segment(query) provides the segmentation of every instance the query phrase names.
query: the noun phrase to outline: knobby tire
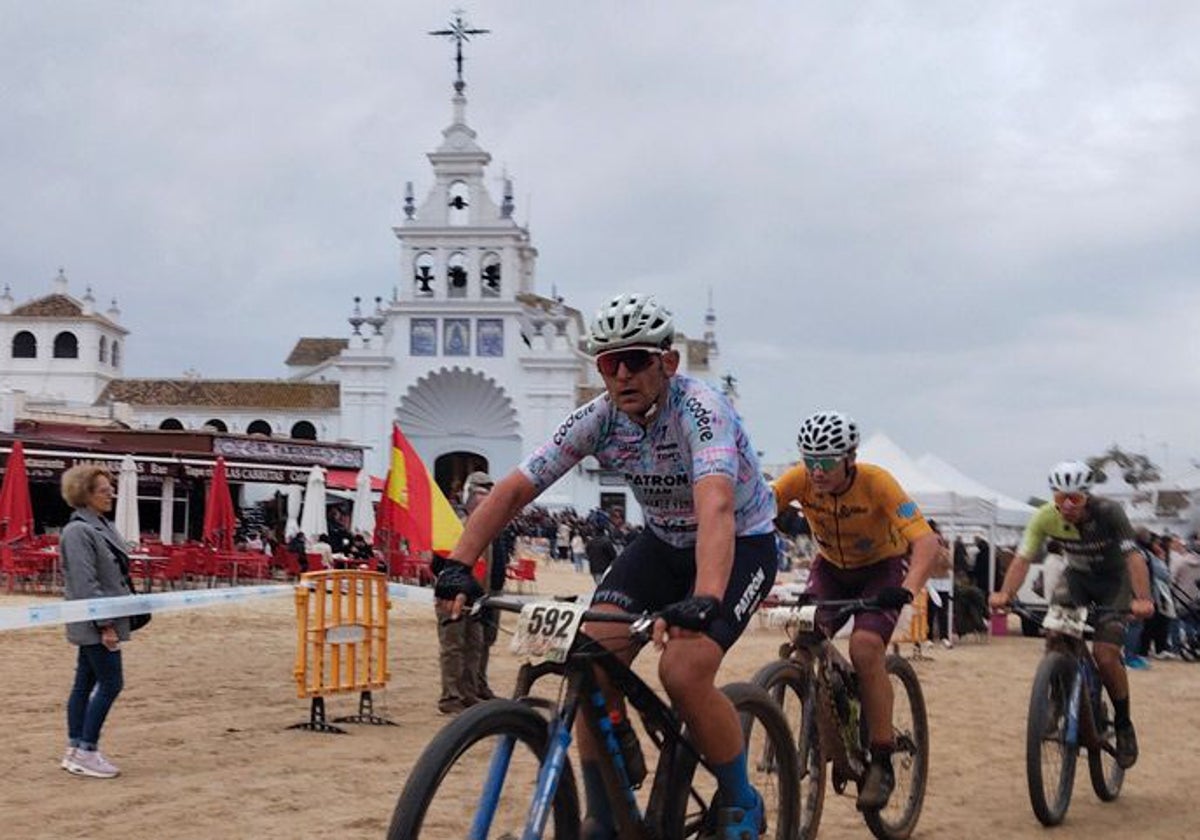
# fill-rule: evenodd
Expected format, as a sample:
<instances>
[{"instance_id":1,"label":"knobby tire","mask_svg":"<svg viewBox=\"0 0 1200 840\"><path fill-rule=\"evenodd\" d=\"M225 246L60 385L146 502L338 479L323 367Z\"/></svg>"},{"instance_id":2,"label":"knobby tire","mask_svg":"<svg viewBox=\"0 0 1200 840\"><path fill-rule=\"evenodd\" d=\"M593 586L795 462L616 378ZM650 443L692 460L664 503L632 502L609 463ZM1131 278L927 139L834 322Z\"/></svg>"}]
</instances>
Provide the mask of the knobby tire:
<instances>
[{"instance_id":1,"label":"knobby tire","mask_svg":"<svg viewBox=\"0 0 1200 840\"><path fill-rule=\"evenodd\" d=\"M768 740L765 751L776 776L777 809L767 814L768 830L764 837L773 840L795 840L797 827L797 808L792 792L797 788L798 772L791 731L780 709L761 687L747 683L733 683L721 689L731 701L741 718L744 735L748 740L753 729L760 728ZM711 803L707 803L702 814L695 813L692 789L697 766L694 756L680 749L669 764L670 782L665 786L664 819L663 837L667 840L694 840L706 832L706 821L711 826ZM764 759L759 755L748 755L747 760L752 763Z\"/></svg>"},{"instance_id":2,"label":"knobby tire","mask_svg":"<svg viewBox=\"0 0 1200 840\"><path fill-rule=\"evenodd\" d=\"M1071 689L1076 673L1074 658L1060 652L1050 651L1042 659L1034 678L1027 721L1026 765L1028 786L1031 805L1037 818L1045 826L1055 826L1062 822L1069 808L1075 773L1077 748L1065 744L1066 719ZM1044 764L1044 752L1049 754L1050 766Z\"/></svg>"},{"instance_id":3,"label":"knobby tire","mask_svg":"<svg viewBox=\"0 0 1200 840\"><path fill-rule=\"evenodd\" d=\"M1104 746L1090 747L1088 751L1088 762L1090 779L1094 792L1101 801L1108 802L1114 801L1118 797L1122 787L1125 771L1118 764L1114 753L1109 751L1115 749L1115 732L1107 699L1102 696L1097 707L1093 707L1092 719L1098 738Z\"/></svg>"},{"instance_id":4,"label":"knobby tire","mask_svg":"<svg viewBox=\"0 0 1200 840\"><path fill-rule=\"evenodd\" d=\"M825 788L826 762L821 754L816 716L817 712L815 688L812 684L812 676L798 664L786 659L779 659L763 667L753 678L753 684L763 687L783 712L793 733L799 773L796 793L798 829L797 840L813 840L817 835L824 804Z\"/></svg>"},{"instance_id":5,"label":"knobby tire","mask_svg":"<svg viewBox=\"0 0 1200 840\"><path fill-rule=\"evenodd\" d=\"M511 736L535 755L540 765L547 755L548 727L546 719L528 705L514 700L495 699L472 707L442 729L428 745L413 768L394 810L387 836L390 840L418 840L429 806L438 795L440 786L458 759L481 740L503 736ZM578 795L571 766L568 760L558 785L548 826L553 829L555 840L578 840L580 820ZM462 791L457 789L445 794L461 797ZM531 794L531 790L519 793Z\"/></svg>"},{"instance_id":6,"label":"knobby tire","mask_svg":"<svg viewBox=\"0 0 1200 840\"><path fill-rule=\"evenodd\" d=\"M929 770L929 737L926 705L917 675L911 664L901 656L889 655L885 661L886 672L901 685L894 687L893 719L901 702L906 702L910 711L911 727L895 727L896 749L893 755L893 764L898 785L886 807L880 811L864 812L864 820L873 835L881 840L904 840L911 835L917 824L923 805ZM907 785L900 784L902 779L907 779Z\"/></svg>"}]
</instances>

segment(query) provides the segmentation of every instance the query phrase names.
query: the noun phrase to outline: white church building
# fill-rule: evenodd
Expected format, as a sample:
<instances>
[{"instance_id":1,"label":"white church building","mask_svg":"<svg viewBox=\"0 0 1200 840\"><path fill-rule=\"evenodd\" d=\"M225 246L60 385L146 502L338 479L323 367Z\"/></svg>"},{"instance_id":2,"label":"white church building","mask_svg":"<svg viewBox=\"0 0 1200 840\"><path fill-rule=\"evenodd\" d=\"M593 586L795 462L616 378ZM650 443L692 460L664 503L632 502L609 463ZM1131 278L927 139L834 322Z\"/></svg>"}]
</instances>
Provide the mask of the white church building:
<instances>
[{"instance_id":1,"label":"white church building","mask_svg":"<svg viewBox=\"0 0 1200 840\"><path fill-rule=\"evenodd\" d=\"M343 337L300 337L286 360L287 375L277 380L125 378L126 361L137 362L124 348L132 333L120 323L115 301L106 314L96 313L90 288L82 298L73 297L61 271L50 294L17 306L7 290L0 302L0 387L17 395L2 400L12 414L71 410L141 429L208 430L221 434L353 443L369 447L364 460L372 475L383 476L389 465L391 423L398 422L445 492L455 493L468 473L480 468L500 477L547 437L570 412L599 393L603 385L581 343L591 313L582 313L558 297L539 294L535 278L538 253L528 229L515 221L511 181L506 178L498 201L487 190L485 174L491 159L468 122L462 77L454 85L451 120L438 147L428 154L430 184L419 201L410 180L395 234L400 243L398 279L388 297L355 302ZM622 507L632 523L642 519L622 476L603 471L588 458L543 495L539 502L551 507ZM676 334L682 372L715 381L718 377L714 314L710 303L701 339Z\"/></svg>"}]
</instances>

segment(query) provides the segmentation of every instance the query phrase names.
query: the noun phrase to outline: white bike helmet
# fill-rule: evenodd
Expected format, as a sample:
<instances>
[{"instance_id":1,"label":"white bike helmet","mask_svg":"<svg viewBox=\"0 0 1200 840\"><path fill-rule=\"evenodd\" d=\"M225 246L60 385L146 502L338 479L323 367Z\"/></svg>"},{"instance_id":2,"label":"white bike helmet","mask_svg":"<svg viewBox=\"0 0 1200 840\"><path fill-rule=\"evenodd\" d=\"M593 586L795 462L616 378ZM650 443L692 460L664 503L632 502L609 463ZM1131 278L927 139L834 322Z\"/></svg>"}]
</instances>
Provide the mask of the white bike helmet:
<instances>
[{"instance_id":1,"label":"white bike helmet","mask_svg":"<svg viewBox=\"0 0 1200 840\"><path fill-rule=\"evenodd\" d=\"M798 445L802 455L817 456L844 456L857 449L860 438L858 428L854 420L847 415L834 411L822 411L811 415L802 422L798 437Z\"/></svg>"},{"instance_id":2,"label":"white bike helmet","mask_svg":"<svg viewBox=\"0 0 1200 840\"><path fill-rule=\"evenodd\" d=\"M620 294L598 310L590 328L587 343L588 352L594 356L607 351L634 346L650 346L664 348L669 346L674 336L673 318L669 310L658 303L652 296L638 293Z\"/></svg>"},{"instance_id":3,"label":"white bike helmet","mask_svg":"<svg viewBox=\"0 0 1200 840\"><path fill-rule=\"evenodd\" d=\"M1079 461L1066 461L1056 464L1050 471L1048 478L1049 485L1052 490L1058 492L1089 492L1094 482L1094 474L1091 468L1086 463Z\"/></svg>"}]
</instances>

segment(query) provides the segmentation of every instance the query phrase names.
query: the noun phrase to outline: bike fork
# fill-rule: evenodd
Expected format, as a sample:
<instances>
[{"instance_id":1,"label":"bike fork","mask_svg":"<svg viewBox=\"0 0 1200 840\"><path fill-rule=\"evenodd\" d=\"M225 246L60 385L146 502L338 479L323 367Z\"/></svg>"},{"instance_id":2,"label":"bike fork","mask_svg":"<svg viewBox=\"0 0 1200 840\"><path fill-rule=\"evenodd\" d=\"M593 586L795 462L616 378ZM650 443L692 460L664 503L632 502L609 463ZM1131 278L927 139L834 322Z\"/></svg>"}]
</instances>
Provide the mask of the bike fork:
<instances>
[{"instance_id":1,"label":"bike fork","mask_svg":"<svg viewBox=\"0 0 1200 840\"><path fill-rule=\"evenodd\" d=\"M572 738L570 727L566 717L560 716L554 720L550 729L548 751L539 771L534 796L521 840L540 840L550 813L559 782L564 768Z\"/></svg>"},{"instance_id":2,"label":"bike fork","mask_svg":"<svg viewBox=\"0 0 1200 840\"><path fill-rule=\"evenodd\" d=\"M500 740L493 752L478 805L467 836L468 840L486 840L503 787L515 745L516 739L510 735Z\"/></svg>"},{"instance_id":3,"label":"bike fork","mask_svg":"<svg viewBox=\"0 0 1200 840\"><path fill-rule=\"evenodd\" d=\"M1074 746L1078 744L1079 740L1081 695L1085 679L1081 668L1076 673L1071 685L1070 692L1065 711L1065 721L1066 725L1065 740L1068 745Z\"/></svg>"}]
</instances>

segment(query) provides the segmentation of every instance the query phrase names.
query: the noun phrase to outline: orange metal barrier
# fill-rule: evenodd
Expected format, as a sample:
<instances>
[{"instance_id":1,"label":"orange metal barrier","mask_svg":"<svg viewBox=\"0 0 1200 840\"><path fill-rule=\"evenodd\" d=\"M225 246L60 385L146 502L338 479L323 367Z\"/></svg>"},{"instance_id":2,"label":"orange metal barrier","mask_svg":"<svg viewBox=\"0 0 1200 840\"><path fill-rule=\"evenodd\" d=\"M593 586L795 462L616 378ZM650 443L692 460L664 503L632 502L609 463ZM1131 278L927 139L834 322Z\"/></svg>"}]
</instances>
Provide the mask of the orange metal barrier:
<instances>
[{"instance_id":1,"label":"orange metal barrier","mask_svg":"<svg viewBox=\"0 0 1200 840\"><path fill-rule=\"evenodd\" d=\"M297 624L297 650L294 672L299 698L312 698L310 721L290 727L327 732L344 731L326 722L323 697L330 694L354 691L360 692L359 715L333 719L337 722L352 722L392 725L373 713L371 691L386 687L389 678L387 648L389 602L386 576L380 573L360 570L328 570L302 574L295 593Z\"/></svg>"}]
</instances>

